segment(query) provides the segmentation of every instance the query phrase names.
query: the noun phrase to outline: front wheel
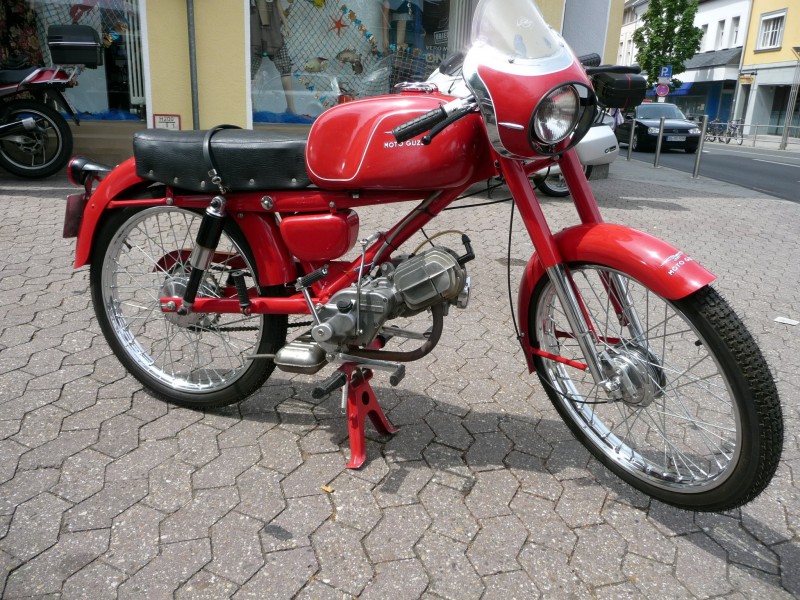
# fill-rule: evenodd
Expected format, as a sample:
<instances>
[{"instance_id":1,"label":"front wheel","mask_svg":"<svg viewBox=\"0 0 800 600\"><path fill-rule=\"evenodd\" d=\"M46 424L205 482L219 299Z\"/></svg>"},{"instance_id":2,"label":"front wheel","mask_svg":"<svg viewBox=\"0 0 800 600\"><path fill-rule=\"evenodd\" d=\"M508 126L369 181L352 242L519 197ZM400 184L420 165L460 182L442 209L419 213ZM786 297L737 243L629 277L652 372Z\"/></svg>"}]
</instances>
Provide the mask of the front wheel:
<instances>
[{"instance_id":1,"label":"front wheel","mask_svg":"<svg viewBox=\"0 0 800 600\"><path fill-rule=\"evenodd\" d=\"M598 265L571 265L572 279L589 316L606 376L620 381L619 391L614 397L601 390L588 372L541 356L535 356L536 371L551 401L577 438L609 469L637 489L664 502L689 510L720 511L735 508L755 498L768 484L777 467L782 451L783 421L776 388L763 355L738 317L713 288L706 287L679 301L666 300L623 273ZM582 363L584 359L568 325L552 284L545 278L536 286L530 303L531 343L544 352Z\"/></svg>"},{"instance_id":2,"label":"front wheel","mask_svg":"<svg viewBox=\"0 0 800 600\"><path fill-rule=\"evenodd\" d=\"M6 108L4 123L9 123L32 117L38 129L0 138L0 166L15 175L28 178L44 178L57 172L65 166L71 154L73 146L73 138L68 125L60 113L43 103L27 100L11 102Z\"/></svg>"},{"instance_id":3,"label":"front wheel","mask_svg":"<svg viewBox=\"0 0 800 600\"><path fill-rule=\"evenodd\" d=\"M186 316L161 312L159 298L183 295L191 268L188 263L202 218L200 213L162 205L138 210L127 209L114 214L104 225L93 252L90 275L92 301L103 334L122 365L156 396L175 403L195 408L207 408L225 405L241 400L261 386L274 369L273 361L253 355L273 354L284 344L288 321L285 315L247 316L236 314L192 313ZM256 288L256 269L248 244L238 228L229 220L198 293L199 297L236 297L235 272L241 274L248 289Z\"/></svg>"}]
</instances>

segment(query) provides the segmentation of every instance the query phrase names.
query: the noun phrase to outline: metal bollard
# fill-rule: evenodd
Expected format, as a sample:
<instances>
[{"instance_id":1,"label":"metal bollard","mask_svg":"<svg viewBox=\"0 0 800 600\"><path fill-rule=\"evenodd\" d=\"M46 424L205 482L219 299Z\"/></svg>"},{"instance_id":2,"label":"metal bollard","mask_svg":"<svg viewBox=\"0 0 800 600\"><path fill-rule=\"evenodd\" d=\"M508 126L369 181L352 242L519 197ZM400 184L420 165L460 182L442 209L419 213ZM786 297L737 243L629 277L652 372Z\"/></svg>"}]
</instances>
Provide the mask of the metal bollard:
<instances>
[{"instance_id":1,"label":"metal bollard","mask_svg":"<svg viewBox=\"0 0 800 600\"><path fill-rule=\"evenodd\" d=\"M627 160L630 161L632 158L633 141L635 133L636 127L636 120L635 118L631 120L631 130L628 142Z\"/></svg>"},{"instance_id":2,"label":"metal bollard","mask_svg":"<svg viewBox=\"0 0 800 600\"><path fill-rule=\"evenodd\" d=\"M665 125L665 118L663 115L660 119L658 138L657 143L654 160L653 164L654 168L660 168L659 165L662 143Z\"/></svg>"},{"instance_id":3,"label":"metal bollard","mask_svg":"<svg viewBox=\"0 0 800 600\"><path fill-rule=\"evenodd\" d=\"M696 179L699 175L699 171L701 159L702 154L704 146L705 136L708 124L709 115L704 115L702 119L701 131L696 154L694 168L692 177Z\"/></svg>"}]
</instances>

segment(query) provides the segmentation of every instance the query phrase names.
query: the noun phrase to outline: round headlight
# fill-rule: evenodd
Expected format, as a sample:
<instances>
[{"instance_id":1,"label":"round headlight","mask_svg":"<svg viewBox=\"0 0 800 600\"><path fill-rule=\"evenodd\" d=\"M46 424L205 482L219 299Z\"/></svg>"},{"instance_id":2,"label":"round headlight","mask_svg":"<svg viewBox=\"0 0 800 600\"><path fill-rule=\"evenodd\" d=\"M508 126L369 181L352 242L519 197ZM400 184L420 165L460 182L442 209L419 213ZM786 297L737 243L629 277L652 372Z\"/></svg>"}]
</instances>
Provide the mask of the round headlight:
<instances>
[{"instance_id":1,"label":"round headlight","mask_svg":"<svg viewBox=\"0 0 800 600\"><path fill-rule=\"evenodd\" d=\"M563 85L548 93L539 103L533 115L533 134L539 142L549 145L556 144L569 136L577 124L579 115L580 101L577 91L572 85Z\"/></svg>"}]
</instances>

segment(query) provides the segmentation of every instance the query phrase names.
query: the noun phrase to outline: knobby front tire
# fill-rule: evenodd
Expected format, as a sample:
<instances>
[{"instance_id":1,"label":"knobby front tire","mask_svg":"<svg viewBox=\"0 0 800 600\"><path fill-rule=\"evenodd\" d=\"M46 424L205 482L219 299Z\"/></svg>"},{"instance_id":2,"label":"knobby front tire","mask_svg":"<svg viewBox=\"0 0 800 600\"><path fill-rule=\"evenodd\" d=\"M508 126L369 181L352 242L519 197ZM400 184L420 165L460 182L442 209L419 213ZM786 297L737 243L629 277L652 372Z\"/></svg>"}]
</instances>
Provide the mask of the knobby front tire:
<instances>
[{"instance_id":1,"label":"knobby front tire","mask_svg":"<svg viewBox=\"0 0 800 600\"><path fill-rule=\"evenodd\" d=\"M757 496L769 484L782 454L783 420L776 387L762 353L736 314L713 288L706 287L679 301L667 301L626 275L598 265L571 265L574 281L593 323L597 346L618 373L624 374L622 400L613 399L597 386L589 373L537 355L534 360L537 373L554 406L571 430L602 464L638 490L662 501L692 511L724 511L743 505ZM544 278L534 290L530 305L531 341L533 346L574 361L585 362L550 282ZM622 320L618 317L615 307L626 306ZM644 336L634 336L636 319Z\"/></svg>"},{"instance_id":2,"label":"knobby front tire","mask_svg":"<svg viewBox=\"0 0 800 600\"><path fill-rule=\"evenodd\" d=\"M230 404L243 399L259 388L271 374L275 366L272 360L247 358L255 354L273 354L285 343L288 318L284 315L246 316L239 314L191 314L186 317L162 313L159 298L182 295L191 268L188 263L202 216L195 212L172 207L159 206L141 209L127 209L114 214L103 226L93 252L90 275L91 296L101 329L114 354L132 375L158 398L193 408L209 408ZM229 219L211 264L204 277L197 297L236 297L231 273L240 271L249 290L255 287L256 269L249 246L238 228Z\"/></svg>"}]
</instances>

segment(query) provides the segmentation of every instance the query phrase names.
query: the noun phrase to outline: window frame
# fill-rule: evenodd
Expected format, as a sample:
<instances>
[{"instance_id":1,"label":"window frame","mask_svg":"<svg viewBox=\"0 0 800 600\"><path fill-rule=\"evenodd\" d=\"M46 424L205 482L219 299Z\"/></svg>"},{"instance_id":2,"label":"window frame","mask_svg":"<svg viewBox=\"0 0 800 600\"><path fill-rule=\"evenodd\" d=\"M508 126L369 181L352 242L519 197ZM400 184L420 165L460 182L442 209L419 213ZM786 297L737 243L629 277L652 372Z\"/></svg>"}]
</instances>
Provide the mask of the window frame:
<instances>
[{"instance_id":1,"label":"window frame","mask_svg":"<svg viewBox=\"0 0 800 600\"><path fill-rule=\"evenodd\" d=\"M782 41L785 30L787 9L780 10L764 13L760 16L758 34L756 45L756 51L771 51L780 50L782 46ZM772 21L777 21L780 20L780 26L775 30L774 34L776 39L774 44L764 45L765 29L765 23Z\"/></svg>"}]
</instances>

